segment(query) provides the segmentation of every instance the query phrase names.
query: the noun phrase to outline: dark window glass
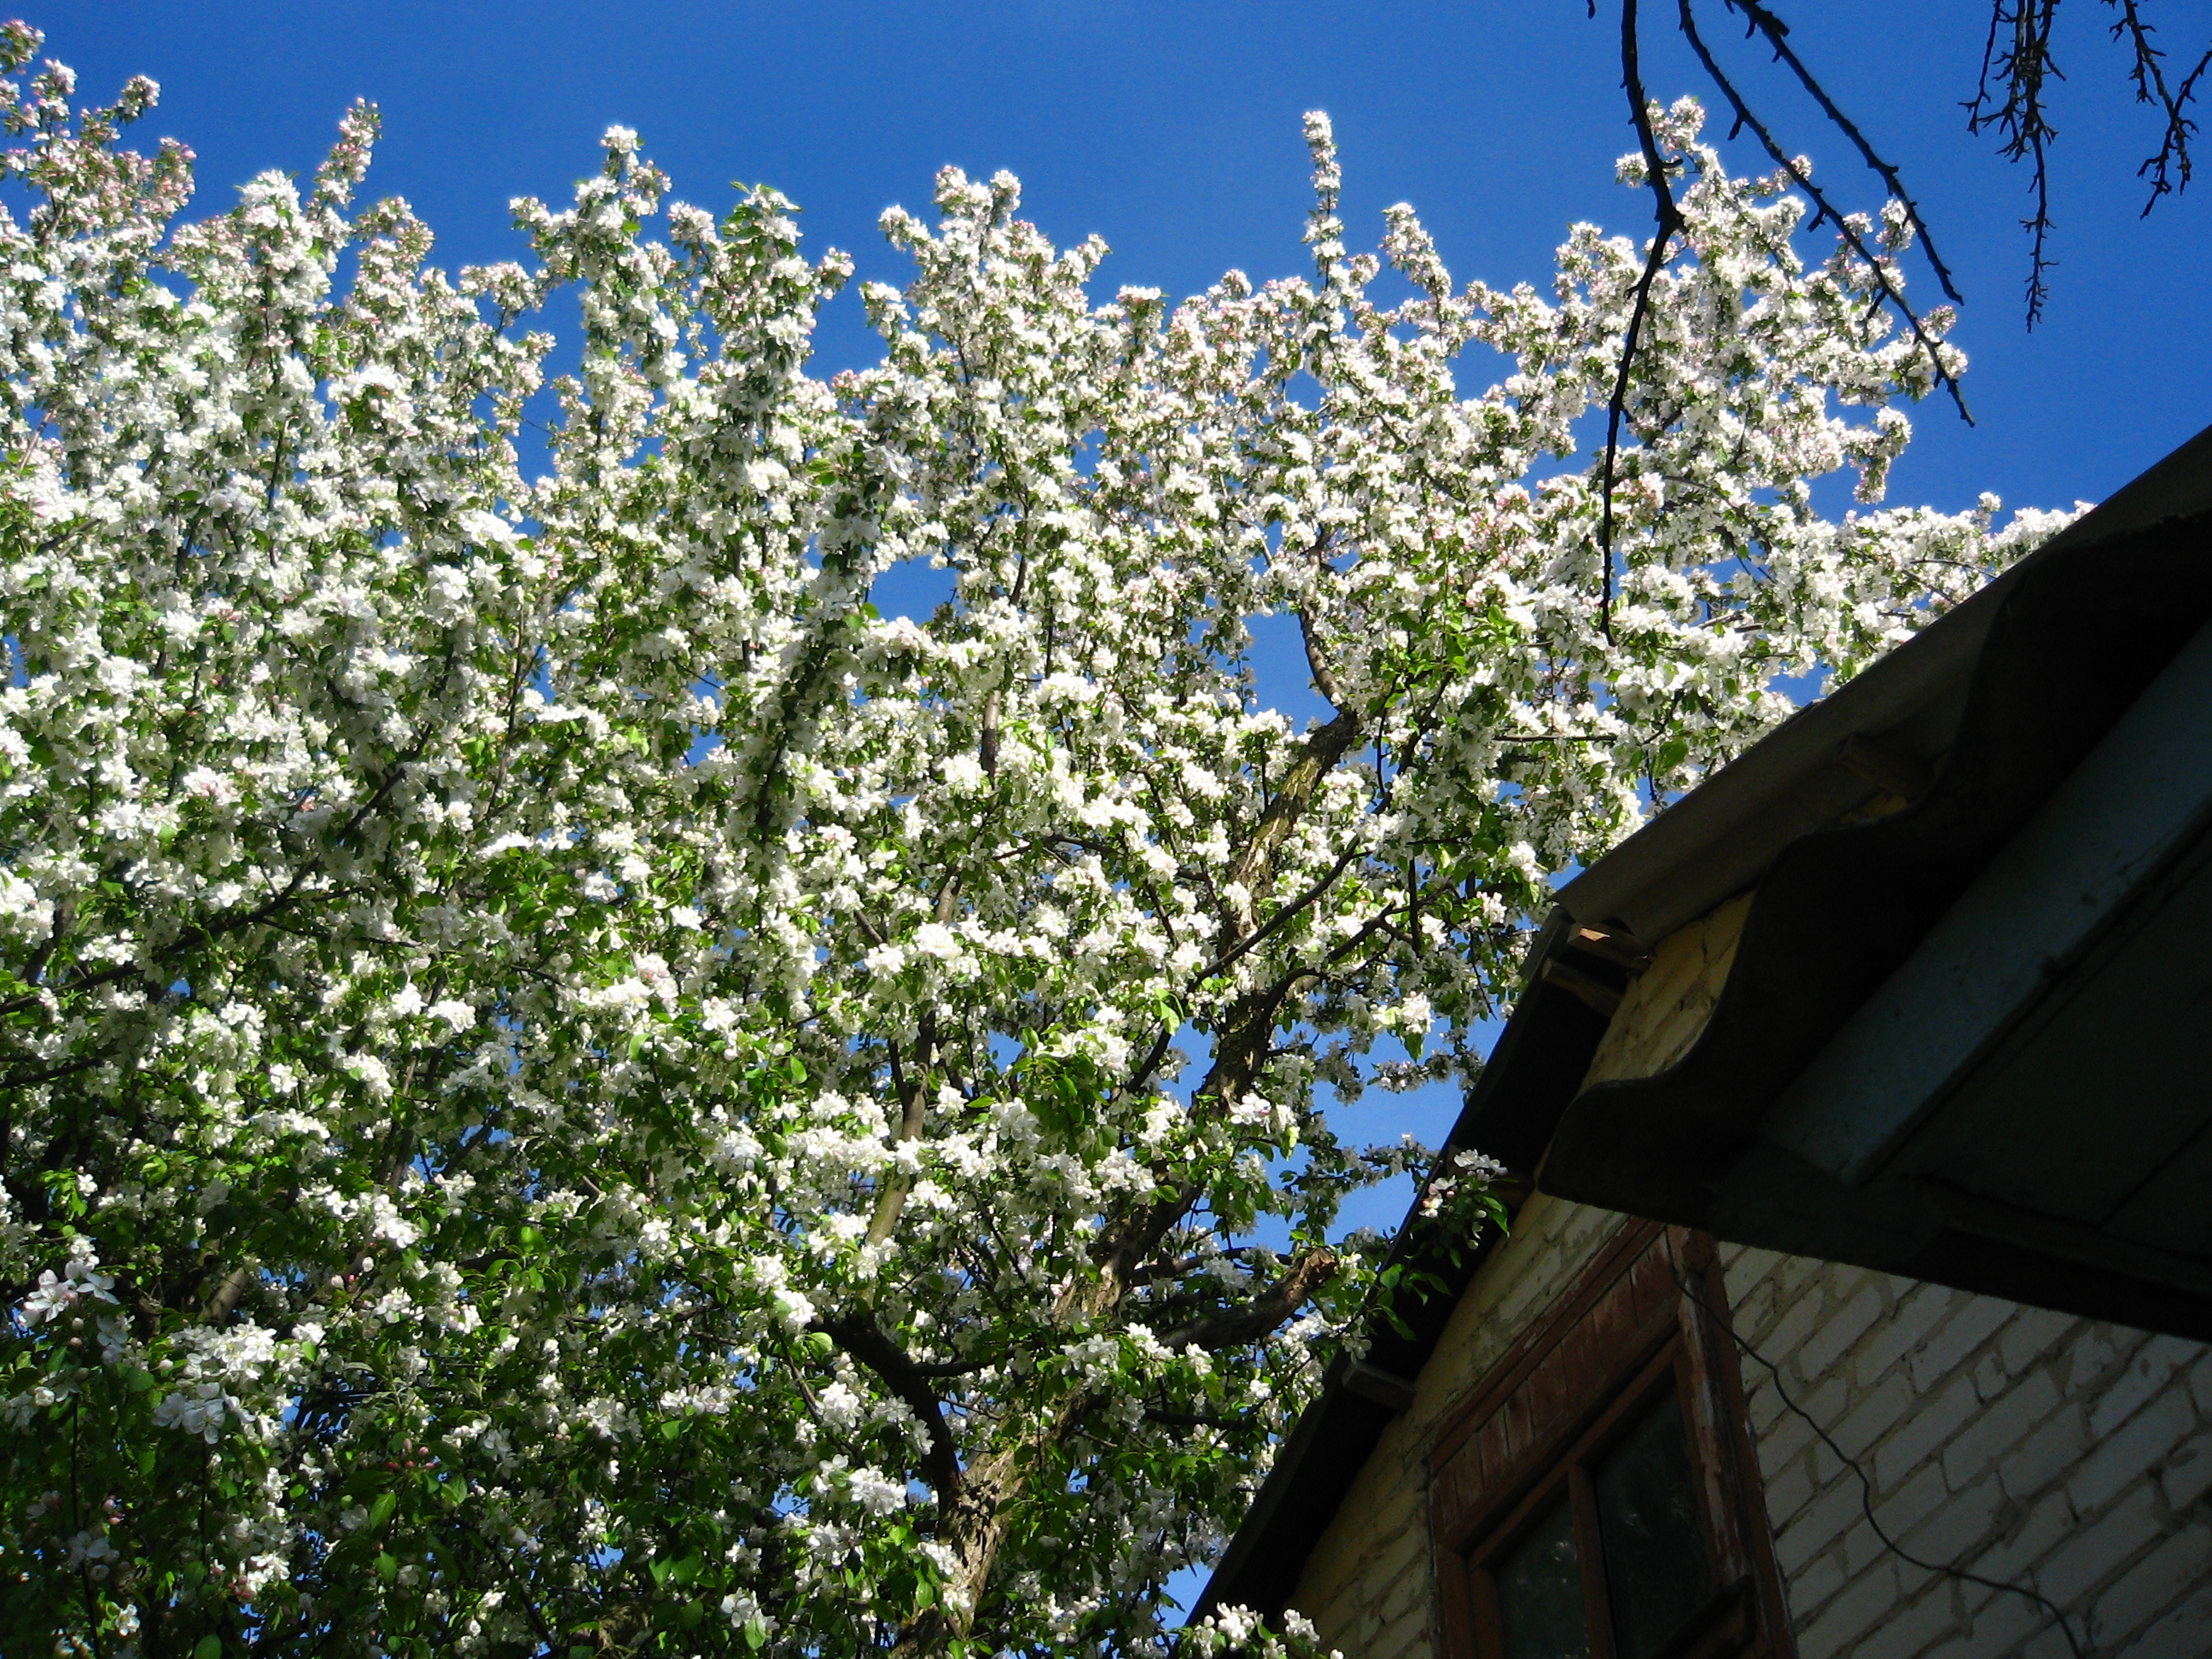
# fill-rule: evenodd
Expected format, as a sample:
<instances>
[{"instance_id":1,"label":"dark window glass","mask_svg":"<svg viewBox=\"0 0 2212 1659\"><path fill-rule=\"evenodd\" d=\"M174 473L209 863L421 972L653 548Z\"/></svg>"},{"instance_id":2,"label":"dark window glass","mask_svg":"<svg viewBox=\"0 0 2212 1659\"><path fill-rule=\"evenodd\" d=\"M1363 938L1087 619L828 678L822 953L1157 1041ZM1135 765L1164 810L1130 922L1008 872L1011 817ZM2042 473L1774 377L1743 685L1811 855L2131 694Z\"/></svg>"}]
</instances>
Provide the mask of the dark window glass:
<instances>
[{"instance_id":1,"label":"dark window glass","mask_svg":"<svg viewBox=\"0 0 2212 1659\"><path fill-rule=\"evenodd\" d=\"M1493 1569L1506 1659L1586 1659L1589 1652L1581 1566L1576 1545L1571 1510L1563 1493Z\"/></svg>"},{"instance_id":2,"label":"dark window glass","mask_svg":"<svg viewBox=\"0 0 2212 1659\"><path fill-rule=\"evenodd\" d=\"M1593 1481L1618 1659L1650 1659L1711 1595L1712 1580L1680 1407L1671 1393L1615 1446L1595 1469Z\"/></svg>"}]
</instances>

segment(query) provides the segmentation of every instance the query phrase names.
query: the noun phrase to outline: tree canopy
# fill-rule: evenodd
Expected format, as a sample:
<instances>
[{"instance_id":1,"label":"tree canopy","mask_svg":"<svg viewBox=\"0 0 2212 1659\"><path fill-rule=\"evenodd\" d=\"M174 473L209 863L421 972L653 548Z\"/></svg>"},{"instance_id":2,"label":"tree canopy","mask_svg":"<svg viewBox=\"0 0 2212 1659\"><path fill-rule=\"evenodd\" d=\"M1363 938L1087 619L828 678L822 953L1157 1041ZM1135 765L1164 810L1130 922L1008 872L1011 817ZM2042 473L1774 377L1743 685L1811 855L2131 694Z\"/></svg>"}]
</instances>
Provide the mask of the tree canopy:
<instances>
[{"instance_id":1,"label":"tree canopy","mask_svg":"<svg viewBox=\"0 0 2212 1659\"><path fill-rule=\"evenodd\" d=\"M264 175L227 211L189 220L190 154L121 147L155 88L81 113L32 30L9 25L0 254L0 1122L5 1132L0 1624L78 1652L120 1655L1148 1652L1164 1645L1163 1582L1218 1546L1330 1352L1376 1310L1381 1241L1339 1224L1348 1191L1412 1167L1437 1226L1493 1225L1484 1167L1340 1139L1328 1109L1366 1088L1471 1076L1552 874L1607 846L1790 710L1778 680L1862 666L2062 521L1872 507L1911 428L1895 404L1963 367L1937 311L1902 332L1875 307L1911 232L1894 207L1812 258L1788 177L1730 178L1686 102L1651 115L1681 223L1645 283L1646 249L1577 225L1546 289L1455 285L1410 209L1388 213L1379 256L1347 249L1328 124L1313 116L1310 274L1191 297L1093 290L1104 246L1054 247L1019 216L1016 181L939 175L933 217L885 216L913 278L864 292L881 360L826 381L808 373L810 331L848 264L804 257L791 204L762 187L719 216L678 203L623 130L568 207L518 203L526 259L447 275L404 202L358 203L377 118L358 107L311 181ZM1296 629L1327 718L1296 724L1258 695L1255 630ZM878 579L916 561L947 570L952 598L925 619L878 614ZM1638 295L1646 307L1608 492L1590 458ZM1866 507L1824 515L1814 481L1844 470Z\"/></svg>"}]
</instances>

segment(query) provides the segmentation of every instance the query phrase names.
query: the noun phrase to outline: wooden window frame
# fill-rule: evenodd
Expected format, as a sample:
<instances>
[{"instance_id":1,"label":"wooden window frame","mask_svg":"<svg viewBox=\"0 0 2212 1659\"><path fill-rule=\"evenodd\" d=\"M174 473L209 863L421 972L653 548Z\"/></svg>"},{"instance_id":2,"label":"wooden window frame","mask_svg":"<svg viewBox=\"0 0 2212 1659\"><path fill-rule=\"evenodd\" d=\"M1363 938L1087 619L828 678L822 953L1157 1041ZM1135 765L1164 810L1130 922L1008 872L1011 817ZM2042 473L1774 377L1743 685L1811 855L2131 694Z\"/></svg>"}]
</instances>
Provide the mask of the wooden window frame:
<instances>
[{"instance_id":1,"label":"wooden window frame","mask_svg":"<svg viewBox=\"0 0 2212 1659\"><path fill-rule=\"evenodd\" d=\"M1429 1517L1442 1652L1449 1659L1503 1659L1504 1646L1489 1569L1565 1487L1573 1508L1593 1659L1613 1659L1607 1595L1589 1470L1668 1389L1681 1405L1716 1592L1657 1659L1796 1659L1744 1407L1734 1344L1724 1326L1726 1291L1711 1238L1687 1230L1631 1220L1442 1425L1429 1453Z\"/></svg>"}]
</instances>

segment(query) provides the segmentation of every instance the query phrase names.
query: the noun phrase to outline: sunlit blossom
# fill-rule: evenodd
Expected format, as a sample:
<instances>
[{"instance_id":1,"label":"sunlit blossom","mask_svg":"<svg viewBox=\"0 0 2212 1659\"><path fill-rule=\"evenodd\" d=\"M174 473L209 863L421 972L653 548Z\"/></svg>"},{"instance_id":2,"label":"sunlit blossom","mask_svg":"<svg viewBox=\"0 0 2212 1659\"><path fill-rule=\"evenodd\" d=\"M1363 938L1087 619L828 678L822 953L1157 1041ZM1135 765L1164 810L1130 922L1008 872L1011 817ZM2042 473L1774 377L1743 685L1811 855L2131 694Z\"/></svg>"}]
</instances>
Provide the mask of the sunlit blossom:
<instances>
[{"instance_id":1,"label":"sunlit blossom","mask_svg":"<svg viewBox=\"0 0 2212 1659\"><path fill-rule=\"evenodd\" d=\"M1314 117L1308 273L1262 284L1234 272L1185 301L1103 283L1103 245L1048 242L1008 176L939 175L933 216L884 216L912 280L861 291L881 356L831 382L809 372L808 343L852 262L803 252L793 204L763 186L719 216L681 205L627 130L566 206L514 203L524 258L448 276L404 203L360 201L378 122L357 108L319 172L251 180L234 211L189 219L190 154L119 147L154 89L72 118L65 75L14 83L0 228L0 824L11 1163L0 1241L22 1339L1 1410L27 1514L13 1588L80 1651L128 1641L171 1584L313 1640L492 1655L580 1632L675 1632L703 1651L856 1656L889 1648L1152 1652L1169 1577L1216 1552L1347 1327L1372 1305L1385 1241L1343 1225L1348 1193L1409 1178L1433 1226L1489 1226L1492 1162L1338 1139L1332 1103L1472 1076L1556 872L1595 855L1788 714L1796 676L1849 676L2033 545L2063 515L1877 507L1929 367L1869 305L1871 274L1816 247L1782 180L1730 179L1686 104L1660 113L1684 219L1630 384L1614 568L1601 566L1589 426L1608 395L1644 249L1577 225L1541 285L1456 285L1410 208L1386 212L1379 254L1352 252L1333 137ZM943 605L886 619L891 572L936 572ZM1842 471L1862 506L1823 517L1813 482ZM1234 1612L1192 1642L1273 1639ZM40 42L10 24L0 51L20 70Z\"/></svg>"}]
</instances>

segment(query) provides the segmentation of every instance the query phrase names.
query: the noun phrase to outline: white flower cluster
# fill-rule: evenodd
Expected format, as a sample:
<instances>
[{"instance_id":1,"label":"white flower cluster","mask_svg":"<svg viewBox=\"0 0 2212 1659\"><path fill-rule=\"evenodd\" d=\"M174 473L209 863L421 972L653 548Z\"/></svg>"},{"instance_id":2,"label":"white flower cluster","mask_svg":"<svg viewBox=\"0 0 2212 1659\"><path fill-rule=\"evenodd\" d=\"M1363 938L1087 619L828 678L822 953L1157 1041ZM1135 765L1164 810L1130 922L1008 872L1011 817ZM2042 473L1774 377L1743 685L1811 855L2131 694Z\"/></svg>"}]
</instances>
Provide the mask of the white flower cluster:
<instances>
[{"instance_id":1,"label":"white flower cluster","mask_svg":"<svg viewBox=\"0 0 2212 1659\"><path fill-rule=\"evenodd\" d=\"M1863 665L2060 521L1879 510L1822 520L1810 481L1850 466L1871 503L1931 369L1870 306L1873 271L1800 255L1801 202L1722 169L1686 105L1662 116L1685 216L1632 378L1609 574L1592 469L1566 464L1608 392L1641 251L1577 227L1550 290L1455 286L1409 209L1389 213L1381 258L1346 250L1328 126L1315 117L1309 277L1092 302L1100 244L1058 250L1020 216L1014 180L939 177L935 221L886 216L913 282L864 290L882 361L827 383L805 369L814 319L849 266L802 258L791 205L762 188L720 218L678 204L623 130L568 208L517 203L528 259L446 275L404 203L356 205L376 119L357 109L313 179L255 179L229 212L188 222L189 155L119 147L153 88L78 116L56 67L7 83L1 245L0 1116L7 1153L0 1257L17 1337L0 1505L11 1629L120 1652L144 1621L180 1653L231 1640L483 1654L654 1641L672 1651L1152 1650L1165 1577L1218 1547L1374 1279L1373 1242L1334 1237L1344 1194L1424 1158L1340 1141L1323 1103L1469 1070L1553 871L1593 855L1787 711L1778 678ZM1298 639L1329 716L1301 728L1257 695L1262 638ZM909 562L942 571L948 600L927 619L878 616L878 580ZM1489 1170L1468 1164L1433 1189L1479 1198ZM39 41L9 25L0 50L21 70Z\"/></svg>"},{"instance_id":2,"label":"white flower cluster","mask_svg":"<svg viewBox=\"0 0 2212 1659\"><path fill-rule=\"evenodd\" d=\"M95 1301L113 1304L117 1302L112 1292L112 1276L98 1273L91 1261L75 1255L69 1260L61 1275L48 1268L41 1272L36 1286L20 1305L20 1316L27 1326L58 1318L84 1302Z\"/></svg>"}]
</instances>

